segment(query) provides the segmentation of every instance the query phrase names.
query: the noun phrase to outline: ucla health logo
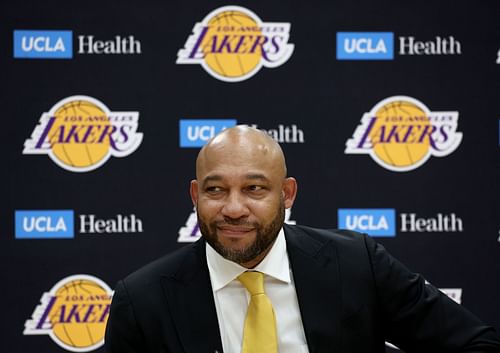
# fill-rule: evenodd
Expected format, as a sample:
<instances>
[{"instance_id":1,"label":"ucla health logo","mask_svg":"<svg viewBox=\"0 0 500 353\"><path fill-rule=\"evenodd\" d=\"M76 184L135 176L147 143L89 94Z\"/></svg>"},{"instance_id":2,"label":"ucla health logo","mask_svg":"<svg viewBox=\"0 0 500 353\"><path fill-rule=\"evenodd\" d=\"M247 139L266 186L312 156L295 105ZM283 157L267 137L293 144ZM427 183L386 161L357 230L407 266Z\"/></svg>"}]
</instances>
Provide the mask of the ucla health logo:
<instances>
[{"instance_id":1,"label":"ucla health logo","mask_svg":"<svg viewBox=\"0 0 500 353\"><path fill-rule=\"evenodd\" d=\"M73 56L72 31L40 30L14 30L14 58L36 58L67 59L71 59Z\"/></svg>"},{"instance_id":2,"label":"ucla health logo","mask_svg":"<svg viewBox=\"0 0 500 353\"><path fill-rule=\"evenodd\" d=\"M143 134L137 132L139 113L134 111L111 111L101 102L94 98L86 96L71 96L58 102L47 112L42 114L38 124L34 129L30 138L25 141L23 154L47 155L59 166L64 169L75 172L85 172L94 170L100 167L111 157L125 157L134 152L142 142Z\"/></svg>"},{"instance_id":3,"label":"ucla health logo","mask_svg":"<svg viewBox=\"0 0 500 353\"><path fill-rule=\"evenodd\" d=\"M15 237L18 239L49 239L74 238L74 212L71 210L19 210L15 212Z\"/></svg>"},{"instance_id":4,"label":"ucla health logo","mask_svg":"<svg viewBox=\"0 0 500 353\"><path fill-rule=\"evenodd\" d=\"M338 228L351 230L369 234L371 236L379 236L394 237L396 234L396 226L395 209L338 209Z\"/></svg>"},{"instance_id":5,"label":"ucla health logo","mask_svg":"<svg viewBox=\"0 0 500 353\"><path fill-rule=\"evenodd\" d=\"M337 32L337 60L393 60L394 56L394 34L391 32Z\"/></svg>"},{"instance_id":6,"label":"ucla health logo","mask_svg":"<svg viewBox=\"0 0 500 353\"><path fill-rule=\"evenodd\" d=\"M207 141L225 129L237 125L237 121L234 119L184 119L179 121L180 147L184 147L186 148L191 147L195 148L204 146Z\"/></svg>"},{"instance_id":7,"label":"ucla health logo","mask_svg":"<svg viewBox=\"0 0 500 353\"><path fill-rule=\"evenodd\" d=\"M458 122L458 111L431 111L421 102L413 98L405 96L394 96L385 99L378 103L368 112L364 114L359 125L351 138L347 140L345 154L367 154L379 165L391 171L402 172L413 170L424 164L431 156L438 157L444 157L455 151L462 141L462 132L457 132Z\"/></svg>"},{"instance_id":8,"label":"ucla health logo","mask_svg":"<svg viewBox=\"0 0 500 353\"><path fill-rule=\"evenodd\" d=\"M289 43L290 23L280 22L262 22L256 14L246 8L238 6L225 6L212 11L200 22L195 24L192 35L188 37L183 49L179 50L176 64L199 64L213 77L226 82L237 82L245 80L256 74L262 67L275 68L286 62L293 53L294 45Z\"/></svg>"},{"instance_id":9,"label":"ucla health logo","mask_svg":"<svg viewBox=\"0 0 500 353\"><path fill-rule=\"evenodd\" d=\"M179 122L179 135L180 147L185 148L198 148L204 146L208 140L216 135L223 130L238 124L237 119L181 119ZM266 133L277 142L281 144L284 143L300 144L305 143L305 132L295 124L288 125L280 124L272 128L262 128L255 124L248 124L248 126L258 129Z\"/></svg>"},{"instance_id":10,"label":"ucla health logo","mask_svg":"<svg viewBox=\"0 0 500 353\"><path fill-rule=\"evenodd\" d=\"M65 350L76 352L88 352L103 346L105 329L109 313L112 295L112 291L107 284L98 278L88 275L80 274L67 277L55 284L49 292L43 293L39 304L34 310L31 318L25 322L24 335L49 335L54 342Z\"/></svg>"},{"instance_id":11,"label":"ucla health logo","mask_svg":"<svg viewBox=\"0 0 500 353\"><path fill-rule=\"evenodd\" d=\"M56 30L14 30L14 58L39 59L69 59L73 58L73 32L69 30L58 31ZM102 39L90 34L91 35L81 35L75 36L75 48L77 54L104 55L112 54L117 55L141 54L141 42L132 35L114 35L112 39Z\"/></svg>"}]
</instances>

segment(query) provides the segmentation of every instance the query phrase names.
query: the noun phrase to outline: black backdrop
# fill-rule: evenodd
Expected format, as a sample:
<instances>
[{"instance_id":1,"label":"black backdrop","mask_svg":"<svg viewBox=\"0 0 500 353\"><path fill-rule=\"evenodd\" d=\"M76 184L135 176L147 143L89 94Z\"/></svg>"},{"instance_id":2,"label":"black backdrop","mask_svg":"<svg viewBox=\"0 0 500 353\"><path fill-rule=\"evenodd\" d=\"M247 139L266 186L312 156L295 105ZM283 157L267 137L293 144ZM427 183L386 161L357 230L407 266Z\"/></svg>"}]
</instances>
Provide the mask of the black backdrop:
<instances>
[{"instance_id":1,"label":"black backdrop","mask_svg":"<svg viewBox=\"0 0 500 353\"><path fill-rule=\"evenodd\" d=\"M295 126L303 133L303 142L281 142L287 157L289 173L299 180L299 196L289 218L299 224L336 229L338 209L392 209L395 215L394 236L377 237L394 255L441 289L455 289L464 305L490 324L500 329L499 282L499 163L500 66L497 62L500 46L500 4L494 2L444 1L437 2L295 1L208 1L127 1L105 2L35 1L3 2L0 6L0 62L2 70L1 101L4 113L0 131L4 161L0 219L0 265L2 276L2 352L67 352L47 335L22 334L41 302L42 296L62 280L67 285L74 275L86 274L113 288L116 281L151 260L185 245L177 241L184 226L190 235L194 225L187 221L193 210L188 194L188 181L194 177L194 161L199 148L181 148L179 120L202 119L232 119L268 130ZM139 147L122 158L112 157L96 169L78 173L61 167L44 154L22 153L41 117L63 99L78 95L91 97L103 103L111 112L138 112L137 132L144 134ZM253 12L263 23L276 22L290 24L288 43L295 45L291 57L276 68L262 67L253 77L237 82L226 82L212 76L198 64L176 64L178 50L183 49L196 24L214 10L227 5L241 6ZM434 112L458 112L457 132L464 134L459 146L444 157L433 156L414 170L399 172L382 167L367 154L345 154L346 142L351 139L363 116L381 101L392 96L406 96L417 100ZM14 30L72 31L72 59L16 58ZM394 33L393 60L360 60L337 60L337 32ZM20 226L51 210L73 210L74 225L67 239L22 239ZM64 325L69 342L87 329L93 332L93 344L100 345L97 309L84 319L85 300L98 300L81 297L68 302L61 317L68 314L73 304L82 310ZM140 47L128 54L78 53L78 36L90 36L102 41L133 37ZM423 42L453 38L459 45L442 54L404 55L400 53L401 36ZM405 214L428 220L453 214L460 219L461 227L402 232L401 216ZM81 216L110 221L120 215L137 218L134 229L113 229L100 233L81 232ZM38 214L18 215L21 225L16 226L16 211L42 211ZM49 47L40 48L39 55L50 55ZM87 351L92 344L81 344L80 351ZM45 227L38 237L51 236ZM50 323L45 322L46 333L51 332Z\"/></svg>"}]
</instances>

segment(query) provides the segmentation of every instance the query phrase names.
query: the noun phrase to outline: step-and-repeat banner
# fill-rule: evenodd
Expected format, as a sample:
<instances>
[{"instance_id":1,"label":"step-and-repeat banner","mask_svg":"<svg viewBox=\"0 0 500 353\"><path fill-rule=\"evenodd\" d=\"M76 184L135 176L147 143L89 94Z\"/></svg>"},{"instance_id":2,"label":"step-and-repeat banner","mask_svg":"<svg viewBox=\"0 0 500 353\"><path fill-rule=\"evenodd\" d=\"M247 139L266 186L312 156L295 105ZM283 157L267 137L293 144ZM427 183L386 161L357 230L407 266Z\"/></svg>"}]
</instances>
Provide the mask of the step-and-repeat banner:
<instances>
[{"instance_id":1,"label":"step-and-repeat banner","mask_svg":"<svg viewBox=\"0 0 500 353\"><path fill-rule=\"evenodd\" d=\"M2 127L0 131L4 161L0 207L0 252L2 315L0 352L102 352L104 330L115 283L136 268L201 237L188 192L189 181L194 177L194 161L201 146L221 129L245 123L268 132L285 150L290 174L299 180L299 196L292 210L286 213L287 222L327 228L347 228L369 233L411 268L490 324L500 329L500 263L500 135L500 3L460 1L419 2L327 1L93 1L4 1L0 6L0 42Z\"/></svg>"}]
</instances>

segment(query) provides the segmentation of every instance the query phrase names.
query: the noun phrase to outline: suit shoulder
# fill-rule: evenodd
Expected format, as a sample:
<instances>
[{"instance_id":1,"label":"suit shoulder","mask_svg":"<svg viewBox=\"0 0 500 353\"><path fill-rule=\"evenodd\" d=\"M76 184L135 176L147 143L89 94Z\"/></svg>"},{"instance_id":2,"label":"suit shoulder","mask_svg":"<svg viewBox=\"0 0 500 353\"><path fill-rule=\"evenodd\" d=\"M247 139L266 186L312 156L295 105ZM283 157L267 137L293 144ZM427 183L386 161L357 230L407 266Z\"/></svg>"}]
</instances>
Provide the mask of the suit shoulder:
<instances>
[{"instance_id":1,"label":"suit shoulder","mask_svg":"<svg viewBox=\"0 0 500 353\"><path fill-rule=\"evenodd\" d=\"M331 241L336 243L343 244L364 243L368 237L365 234L353 231L341 229L323 229L300 225L286 225L286 229L290 232L295 233L301 233L321 243L325 243Z\"/></svg>"},{"instance_id":2,"label":"suit shoulder","mask_svg":"<svg viewBox=\"0 0 500 353\"><path fill-rule=\"evenodd\" d=\"M146 287L152 283L158 283L158 277L169 277L174 278L187 266L191 266L195 263L200 262L201 254L201 249L204 243L200 242L196 242L169 253L149 263L130 274L123 280L127 287L131 288L138 287Z\"/></svg>"},{"instance_id":3,"label":"suit shoulder","mask_svg":"<svg viewBox=\"0 0 500 353\"><path fill-rule=\"evenodd\" d=\"M340 255L343 258L347 256L360 257L366 258L376 247L376 243L369 237L365 234L346 230L330 229L322 229L305 226L295 226L285 225L284 228L287 241L291 248L303 252L313 255L320 253L326 254L328 253Z\"/></svg>"}]
</instances>

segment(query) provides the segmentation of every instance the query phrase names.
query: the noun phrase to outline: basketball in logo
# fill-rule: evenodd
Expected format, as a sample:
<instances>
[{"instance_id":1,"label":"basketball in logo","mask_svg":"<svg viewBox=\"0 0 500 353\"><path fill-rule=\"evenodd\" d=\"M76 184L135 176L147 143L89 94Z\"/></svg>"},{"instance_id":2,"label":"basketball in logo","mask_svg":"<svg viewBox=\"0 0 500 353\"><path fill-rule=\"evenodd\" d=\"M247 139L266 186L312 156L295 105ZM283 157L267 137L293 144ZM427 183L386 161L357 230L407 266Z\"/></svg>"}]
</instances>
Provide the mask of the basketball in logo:
<instances>
[{"instance_id":1,"label":"basketball in logo","mask_svg":"<svg viewBox=\"0 0 500 353\"><path fill-rule=\"evenodd\" d=\"M220 46L220 48L213 48L218 43L213 39L223 35L223 41L226 36L230 38L237 36L241 37L241 29L245 29L245 35L257 38L261 37L262 33L256 20L242 11L224 11L212 17L208 23L208 30L202 43L202 50L205 55L205 62L215 73L228 79L244 76L256 69L260 63L262 55L260 50L254 49L255 50L244 51L237 48L238 44L237 42L233 49L229 46Z\"/></svg>"},{"instance_id":2,"label":"basketball in logo","mask_svg":"<svg viewBox=\"0 0 500 353\"><path fill-rule=\"evenodd\" d=\"M392 131L383 128L389 124L394 131L408 131L405 133L410 133L430 128L431 124L428 116L424 110L416 104L409 101L394 101L381 107L376 113L377 120L371 131L369 136L373 144L373 151L382 162L395 168L405 168L413 165L419 162L426 157L430 149L430 138L427 136L421 139L415 138L406 138L405 143L401 143L405 136L400 139L388 139L388 136L383 136L383 134L388 134ZM389 140L384 142L384 138Z\"/></svg>"},{"instance_id":3,"label":"basketball in logo","mask_svg":"<svg viewBox=\"0 0 500 353\"><path fill-rule=\"evenodd\" d=\"M138 112L130 111L112 112L100 101L92 97L79 95L67 97L56 103L47 113L43 113L38 124L33 131L30 139L25 140L23 154L46 154L60 167L73 172L85 172L97 169L105 163L111 156L118 157L127 156L136 150L142 141L143 134L137 132L138 124Z\"/></svg>"},{"instance_id":4,"label":"basketball in logo","mask_svg":"<svg viewBox=\"0 0 500 353\"><path fill-rule=\"evenodd\" d=\"M431 111L421 102L413 98L405 96L394 96L385 99L374 106L370 112L364 114L352 137L346 143L345 154L368 154L381 166L391 171L402 172L413 170L424 164L431 156L444 157L456 150L462 139L462 132L457 132L458 120L458 111Z\"/></svg>"},{"instance_id":5,"label":"basketball in logo","mask_svg":"<svg viewBox=\"0 0 500 353\"><path fill-rule=\"evenodd\" d=\"M288 43L290 28L290 23L280 22L262 22L256 14L246 8L238 6L224 6L211 12L200 22L194 25L193 34L189 36L183 48L178 53L177 64L199 64L213 77L226 82L237 82L245 80L256 74L262 67L275 68L287 61L293 53L294 45Z\"/></svg>"},{"instance_id":6,"label":"basketball in logo","mask_svg":"<svg viewBox=\"0 0 500 353\"><path fill-rule=\"evenodd\" d=\"M47 334L61 347L72 352L86 352L94 350L102 346L104 342L105 329L111 301L112 291L103 281L95 277L87 275L74 275L59 281L50 291L42 296L41 303L34 311L31 320L26 320L24 335Z\"/></svg>"},{"instance_id":7,"label":"basketball in logo","mask_svg":"<svg viewBox=\"0 0 500 353\"><path fill-rule=\"evenodd\" d=\"M104 138L100 142L87 138L84 134L80 140L68 138L68 134L78 123L78 129L86 131L89 135L98 123L101 130L107 129L110 131L111 125L108 114L97 104L88 99L86 100L74 100L67 103L58 108L54 114L55 120L49 136L52 146L52 152L57 159L63 164L76 168L80 168L84 169L100 162L109 155L110 143L110 138ZM68 143L58 143L60 140L65 141L64 137Z\"/></svg>"}]
</instances>

